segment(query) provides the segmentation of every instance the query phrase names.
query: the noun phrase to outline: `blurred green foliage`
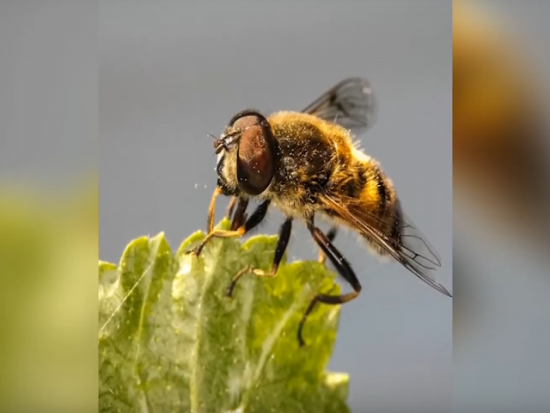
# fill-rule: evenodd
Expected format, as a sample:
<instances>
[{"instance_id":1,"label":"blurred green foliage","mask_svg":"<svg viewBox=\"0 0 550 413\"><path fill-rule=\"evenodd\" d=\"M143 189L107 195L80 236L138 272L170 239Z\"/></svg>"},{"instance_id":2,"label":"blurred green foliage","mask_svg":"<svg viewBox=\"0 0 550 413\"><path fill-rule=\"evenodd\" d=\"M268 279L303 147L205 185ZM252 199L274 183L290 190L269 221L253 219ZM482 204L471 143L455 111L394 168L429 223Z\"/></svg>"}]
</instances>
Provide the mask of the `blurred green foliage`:
<instances>
[{"instance_id":1,"label":"blurred green foliage","mask_svg":"<svg viewBox=\"0 0 550 413\"><path fill-rule=\"evenodd\" d=\"M174 255L162 233L152 238L143 237L132 241L127 247L118 265L99 261L99 405L102 412L133 412L137 411L178 412L286 412L347 412L348 375L325 372L335 342L340 306L320 306L312 313L304 329L305 347L298 347L297 328L304 310L315 292L321 291L337 293L340 287L334 282L334 275L318 262L283 262L276 278L260 279L248 274L241 278L230 300L224 293L233 275L247 265L269 270L273 257L277 236L256 236L242 244L237 239L213 240L198 258L183 253L205 237L198 231L185 240ZM225 228L230 224L225 220L218 225Z\"/></svg>"},{"instance_id":2,"label":"blurred green foliage","mask_svg":"<svg viewBox=\"0 0 550 413\"><path fill-rule=\"evenodd\" d=\"M0 411L31 411L50 412L73 411L87 412L97 411L97 347L95 339L97 321L96 270L98 251L98 194L96 182L92 181L80 183L78 190L37 189L27 185L3 184L0 191L0 320Z\"/></svg>"}]
</instances>

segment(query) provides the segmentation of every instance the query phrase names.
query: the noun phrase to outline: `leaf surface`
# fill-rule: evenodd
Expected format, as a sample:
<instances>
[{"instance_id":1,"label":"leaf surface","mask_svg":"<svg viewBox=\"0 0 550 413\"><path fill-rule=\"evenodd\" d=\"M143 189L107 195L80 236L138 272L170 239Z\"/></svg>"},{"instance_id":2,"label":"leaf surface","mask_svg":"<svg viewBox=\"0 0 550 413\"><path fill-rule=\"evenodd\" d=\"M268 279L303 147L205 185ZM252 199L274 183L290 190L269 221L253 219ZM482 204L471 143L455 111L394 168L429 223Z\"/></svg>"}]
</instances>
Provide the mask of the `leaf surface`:
<instances>
[{"instance_id":1,"label":"leaf surface","mask_svg":"<svg viewBox=\"0 0 550 413\"><path fill-rule=\"evenodd\" d=\"M270 269L277 240L276 236L255 236L243 243L236 239L214 239L203 251L199 259L183 253L205 238L203 232L196 232L184 241L176 253L172 252L162 232L151 239L144 237L133 240L127 247L118 265L99 261L99 392L100 412L191 412L195 413L254 412L349 412L346 402L349 378L346 374L325 372L336 337L340 306L319 305L310 315L304 329L305 347L299 348L297 336L299 322L310 300L316 292L339 293L339 287L334 281L334 274L317 262L283 262L275 278L260 278L247 274L240 279L231 299L224 294L234 274L249 265L266 270ZM218 225L226 229L230 222L225 219Z\"/></svg>"}]
</instances>

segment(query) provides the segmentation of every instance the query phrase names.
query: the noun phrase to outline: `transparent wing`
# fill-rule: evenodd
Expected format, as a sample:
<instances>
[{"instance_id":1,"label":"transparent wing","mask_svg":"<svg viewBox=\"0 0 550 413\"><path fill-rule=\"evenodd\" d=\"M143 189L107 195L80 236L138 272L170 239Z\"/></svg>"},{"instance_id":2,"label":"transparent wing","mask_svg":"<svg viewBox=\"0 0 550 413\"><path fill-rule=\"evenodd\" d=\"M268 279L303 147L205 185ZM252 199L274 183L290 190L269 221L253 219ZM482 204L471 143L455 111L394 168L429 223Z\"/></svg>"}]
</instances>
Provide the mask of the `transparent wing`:
<instances>
[{"instance_id":1,"label":"transparent wing","mask_svg":"<svg viewBox=\"0 0 550 413\"><path fill-rule=\"evenodd\" d=\"M325 120L336 123L349 130L356 136L363 134L372 127L376 120L378 107L376 98L372 88L370 82L365 79L359 78L347 78L340 82L334 86L305 108L302 112L314 115Z\"/></svg>"},{"instance_id":2,"label":"transparent wing","mask_svg":"<svg viewBox=\"0 0 550 413\"><path fill-rule=\"evenodd\" d=\"M323 201L330 209L332 213L348 223L365 237L372 241L420 279L444 295L451 296L447 289L437 282L432 272L442 264L435 249L429 243L423 234L417 229L409 218L403 214L399 206L392 220L384 221L369 213L358 203L352 199L339 200L323 194Z\"/></svg>"}]
</instances>

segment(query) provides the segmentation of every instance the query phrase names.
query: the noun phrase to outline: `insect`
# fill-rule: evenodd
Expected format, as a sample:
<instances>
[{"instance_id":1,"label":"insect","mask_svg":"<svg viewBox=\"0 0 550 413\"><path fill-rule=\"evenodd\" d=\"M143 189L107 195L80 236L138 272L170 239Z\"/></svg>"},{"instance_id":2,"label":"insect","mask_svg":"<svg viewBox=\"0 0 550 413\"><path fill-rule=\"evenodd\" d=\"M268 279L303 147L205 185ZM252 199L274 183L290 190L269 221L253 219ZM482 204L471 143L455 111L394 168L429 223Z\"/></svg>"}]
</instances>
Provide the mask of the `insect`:
<instances>
[{"instance_id":1,"label":"insect","mask_svg":"<svg viewBox=\"0 0 550 413\"><path fill-rule=\"evenodd\" d=\"M352 292L339 295L318 294L313 297L298 326L298 340L301 347L305 344L302 336L303 326L308 316L318 303L337 305L351 301L361 293L361 285L353 269L333 243L339 226L345 226L357 232L375 253L393 258L422 280L440 292L450 297L450 293L436 281L431 272L441 265L437 253L403 213L394 187L377 162L358 148L353 139L371 128L377 116L377 101L369 82L361 78L347 78L334 86L300 112L282 111L266 117L254 109L243 110L232 117L223 133L214 140L218 179L208 212L208 233L200 245L188 252L198 256L205 245L214 238L242 237L254 228L265 218L268 209L272 203L283 213L285 219L281 226L271 269L267 271L250 267L244 268L235 275L225 294L230 297L239 278L248 272L261 277L274 277L288 245L294 219L303 221L320 249L322 263L327 256L337 271L353 288ZM216 199L219 194L233 197L227 214L234 213L230 230L214 230L214 208ZM316 215L327 219L334 224L326 234L317 227L315 221ZM261 201L256 209L247 217L246 210L251 199Z\"/></svg>"}]
</instances>

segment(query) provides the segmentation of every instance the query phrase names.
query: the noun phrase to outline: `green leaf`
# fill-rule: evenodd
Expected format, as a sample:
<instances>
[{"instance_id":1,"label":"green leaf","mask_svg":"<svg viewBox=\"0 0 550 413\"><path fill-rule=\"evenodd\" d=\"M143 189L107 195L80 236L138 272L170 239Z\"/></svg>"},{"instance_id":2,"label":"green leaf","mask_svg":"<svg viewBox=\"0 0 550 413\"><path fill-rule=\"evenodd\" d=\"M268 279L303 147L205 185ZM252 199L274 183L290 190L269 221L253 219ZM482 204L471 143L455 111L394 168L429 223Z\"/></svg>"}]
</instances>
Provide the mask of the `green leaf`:
<instances>
[{"instance_id":1,"label":"green leaf","mask_svg":"<svg viewBox=\"0 0 550 413\"><path fill-rule=\"evenodd\" d=\"M266 270L270 269L277 240L276 236L255 236L242 244L236 239L213 239L198 258L183 253L205 238L203 232L197 232L184 241L176 254L172 252L162 233L150 239L146 237L136 239L128 245L118 266L99 261L99 394L100 412L239 412L243 413L288 412L349 412L346 402L349 378L346 374L325 372L336 337L340 306L320 305L312 312L304 327L305 347L299 347L297 337L299 322L312 296L318 292L339 293L339 287L334 281L334 274L317 262L283 262L275 278L260 278L247 274L240 279L231 299L224 295L234 273L248 265ZM225 229L230 224L225 219L219 225Z\"/></svg>"}]
</instances>

